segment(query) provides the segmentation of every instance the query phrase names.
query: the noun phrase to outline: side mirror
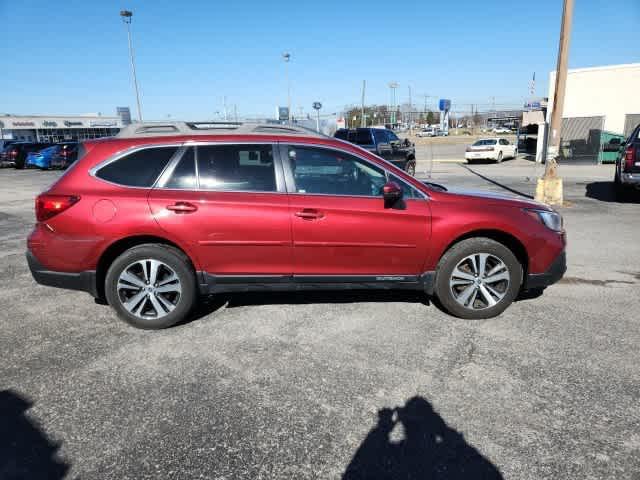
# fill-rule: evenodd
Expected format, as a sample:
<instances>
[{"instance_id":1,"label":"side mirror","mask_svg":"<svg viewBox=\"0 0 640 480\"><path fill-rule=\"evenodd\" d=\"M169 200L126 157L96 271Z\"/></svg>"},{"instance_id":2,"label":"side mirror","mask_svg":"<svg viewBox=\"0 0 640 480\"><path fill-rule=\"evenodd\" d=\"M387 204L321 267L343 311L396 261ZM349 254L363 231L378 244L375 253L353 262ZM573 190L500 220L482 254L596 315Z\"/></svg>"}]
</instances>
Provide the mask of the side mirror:
<instances>
[{"instance_id":1,"label":"side mirror","mask_svg":"<svg viewBox=\"0 0 640 480\"><path fill-rule=\"evenodd\" d=\"M397 183L393 181L388 181L383 187L384 208L391 208L395 206L398 202L402 200L403 192L401 187Z\"/></svg>"}]
</instances>

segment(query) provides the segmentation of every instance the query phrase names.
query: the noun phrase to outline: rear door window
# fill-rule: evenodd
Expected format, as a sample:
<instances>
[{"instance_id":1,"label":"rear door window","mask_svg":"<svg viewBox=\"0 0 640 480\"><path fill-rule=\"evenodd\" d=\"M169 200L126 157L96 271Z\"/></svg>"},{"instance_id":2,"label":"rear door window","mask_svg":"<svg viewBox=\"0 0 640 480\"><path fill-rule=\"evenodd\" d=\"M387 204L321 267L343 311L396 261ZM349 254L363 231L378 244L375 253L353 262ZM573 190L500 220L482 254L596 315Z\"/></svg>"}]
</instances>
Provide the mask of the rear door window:
<instances>
[{"instance_id":1,"label":"rear door window","mask_svg":"<svg viewBox=\"0 0 640 480\"><path fill-rule=\"evenodd\" d=\"M359 145L370 145L374 144L371 133L371 130L367 129L357 129L355 136L355 143Z\"/></svg>"},{"instance_id":2,"label":"rear door window","mask_svg":"<svg viewBox=\"0 0 640 480\"><path fill-rule=\"evenodd\" d=\"M109 182L125 186L138 187L151 187L167 165L170 160L176 152L178 147L154 147L135 151L104 166L95 173L97 177Z\"/></svg>"},{"instance_id":3,"label":"rear door window","mask_svg":"<svg viewBox=\"0 0 640 480\"><path fill-rule=\"evenodd\" d=\"M275 176L275 170L272 144L267 144L259 145L220 145L198 146L196 151L199 186L200 190L249 191L272 192L277 191Z\"/></svg>"}]
</instances>

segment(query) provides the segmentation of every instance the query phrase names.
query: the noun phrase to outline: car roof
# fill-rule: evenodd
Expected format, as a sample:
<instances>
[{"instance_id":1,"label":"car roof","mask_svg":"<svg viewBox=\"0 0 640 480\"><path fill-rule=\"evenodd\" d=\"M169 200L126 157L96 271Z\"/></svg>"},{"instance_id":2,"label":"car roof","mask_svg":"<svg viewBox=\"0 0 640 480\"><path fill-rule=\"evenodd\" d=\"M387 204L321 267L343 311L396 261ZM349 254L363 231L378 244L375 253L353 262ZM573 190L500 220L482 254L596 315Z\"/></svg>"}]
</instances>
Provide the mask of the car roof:
<instances>
[{"instance_id":1,"label":"car roof","mask_svg":"<svg viewBox=\"0 0 640 480\"><path fill-rule=\"evenodd\" d=\"M174 122L156 122L134 123L124 128L114 138L131 139L136 138L204 135L208 136L221 135L276 135L314 137L327 137L315 131L296 125L289 125L262 123L238 122L192 122L176 121Z\"/></svg>"}]
</instances>

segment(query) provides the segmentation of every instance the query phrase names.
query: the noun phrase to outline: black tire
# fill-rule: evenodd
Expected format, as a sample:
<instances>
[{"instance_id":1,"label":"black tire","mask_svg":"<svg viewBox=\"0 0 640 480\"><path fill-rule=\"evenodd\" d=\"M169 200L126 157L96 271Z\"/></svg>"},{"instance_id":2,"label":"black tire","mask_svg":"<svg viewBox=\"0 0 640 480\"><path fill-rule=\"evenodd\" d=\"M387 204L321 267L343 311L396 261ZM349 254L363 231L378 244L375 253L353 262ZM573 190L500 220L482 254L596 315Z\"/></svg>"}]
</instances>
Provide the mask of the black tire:
<instances>
[{"instance_id":1,"label":"black tire","mask_svg":"<svg viewBox=\"0 0 640 480\"><path fill-rule=\"evenodd\" d=\"M187 318L197 302L197 288L194 270L187 256L179 250L171 246L160 244L142 244L127 250L114 260L108 270L105 281L105 292L107 301L121 319L138 328L145 329L160 329L169 327ZM146 259L158 260L173 270L178 278L181 290L174 307L171 311L158 318L141 318L131 313L124 307L122 298L117 288L119 277L126 268L138 261Z\"/></svg>"},{"instance_id":2,"label":"black tire","mask_svg":"<svg viewBox=\"0 0 640 480\"><path fill-rule=\"evenodd\" d=\"M440 260L436 272L435 294L443 308L449 313L457 317L465 319L485 319L494 317L502 313L516 298L521 288L523 277L523 267L511 250L502 244L489 238L477 237L464 240L456 244L447 251ZM487 253L501 260L508 267L509 283L505 289L503 298L491 307L476 309L465 307L456 301L449 283L453 270L462 260L471 255L481 253Z\"/></svg>"},{"instance_id":3,"label":"black tire","mask_svg":"<svg viewBox=\"0 0 640 480\"><path fill-rule=\"evenodd\" d=\"M503 159L503 153L501 150L498 154L496 162L498 163L502 163Z\"/></svg>"}]
</instances>

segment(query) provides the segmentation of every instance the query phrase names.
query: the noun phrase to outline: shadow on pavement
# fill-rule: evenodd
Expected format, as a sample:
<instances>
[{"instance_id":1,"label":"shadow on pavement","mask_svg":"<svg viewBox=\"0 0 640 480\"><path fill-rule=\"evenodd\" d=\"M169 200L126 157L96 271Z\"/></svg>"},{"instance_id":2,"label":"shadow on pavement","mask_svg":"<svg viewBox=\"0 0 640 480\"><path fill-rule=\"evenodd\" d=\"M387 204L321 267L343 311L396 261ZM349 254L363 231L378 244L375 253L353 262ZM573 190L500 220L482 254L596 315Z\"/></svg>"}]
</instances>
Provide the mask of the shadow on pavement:
<instances>
[{"instance_id":1,"label":"shadow on pavement","mask_svg":"<svg viewBox=\"0 0 640 480\"><path fill-rule=\"evenodd\" d=\"M55 457L60 445L50 441L38 425L25 415L26 411L33 405L28 399L10 390L2 390L0 394L0 479L20 480L31 480L46 479L50 480L63 479L70 466Z\"/></svg>"},{"instance_id":2,"label":"shadow on pavement","mask_svg":"<svg viewBox=\"0 0 640 480\"><path fill-rule=\"evenodd\" d=\"M624 203L640 203L640 191L635 190L631 190L621 193L617 192L613 182L605 181L601 181L599 182L594 182L587 184L585 195L586 197L605 202Z\"/></svg>"},{"instance_id":3,"label":"shadow on pavement","mask_svg":"<svg viewBox=\"0 0 640 480\"><path fill-rule=\"evenodd\" d=\"M447 425L444 420L423 397L417 396L408 400L404 406L393 409L385 408L378 411L378 423L372 428L355 453L342 478L343 480L408 479L487 480L504 478L499 470L475 448L466 442L463 435Z\"/></svg>"},{"instance_id":4,"label":"shadow on pavement","mask_svg":"<svg viewBox=\"0 0 640 480\"><path fill-rule=\"evenodd\" d=\"M479 173L465 165L460 165L465 169L486 181L503 189L515 194L529 199L533 199L533 196L522 192L507 186L496 181L486 176Z\"/></svg>"},{"instance_id":5,"label":"shadow on pavement","mask_svg":"<svg viewBox=\"0 0 640 480\"><path fill-rule=\"evenodd\" d=\"M307 291L259 292L225 293L217 294L202 298L196 309L189 318L179 324L188 324L224 308L230 308L246 306L273 305L329 304L364 303L386 303L391 302L420 303L427 306L431 305L433 299L423 292L416 290L377 290L373 291L364 289L347 291L343 290L331 291L332 290Z\"/></svg>"}]
</instances>

